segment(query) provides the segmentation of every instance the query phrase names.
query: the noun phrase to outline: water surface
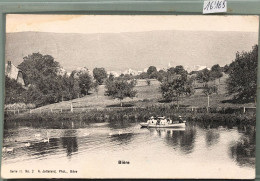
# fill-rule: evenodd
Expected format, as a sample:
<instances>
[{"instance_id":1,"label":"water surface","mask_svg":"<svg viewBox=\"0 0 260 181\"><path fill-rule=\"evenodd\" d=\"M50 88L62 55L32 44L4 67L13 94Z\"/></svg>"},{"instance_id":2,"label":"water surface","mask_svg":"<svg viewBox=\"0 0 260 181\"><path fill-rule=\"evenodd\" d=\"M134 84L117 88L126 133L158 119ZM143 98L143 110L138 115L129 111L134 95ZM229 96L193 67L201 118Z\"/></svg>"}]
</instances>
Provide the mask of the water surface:
<instances>
[{"instance_id":1,"label":"water surface","mask_svg":"<svg viewBox=\"0 0 260 181\"><path fill-rule=\"evenodd\" d=\"M114 122L95 123L86 125L82 128L76 129L51 129L35 128L28 126L17 125L7 129L4 132L4 147L14 149L11 151L5 151L3 154L2 175L10 177L19 177L19 174L10 174L10 170L23 170L23 177L74 177L79 178L90 177L123 178L121 177L134 178L138 177L145 178L254 178L255 174L255 127L242 127L244 126L230 128L223 126L212 127L193 123L188 123L185 129L141 129L138 122L116 121ZM41 173L45 170L56 170L56 172L65 171L64 173ZM30 173L24 173L24 169L28 169ZM71 169L78 173L70 173Z\"/></svg>"}]
</instances>

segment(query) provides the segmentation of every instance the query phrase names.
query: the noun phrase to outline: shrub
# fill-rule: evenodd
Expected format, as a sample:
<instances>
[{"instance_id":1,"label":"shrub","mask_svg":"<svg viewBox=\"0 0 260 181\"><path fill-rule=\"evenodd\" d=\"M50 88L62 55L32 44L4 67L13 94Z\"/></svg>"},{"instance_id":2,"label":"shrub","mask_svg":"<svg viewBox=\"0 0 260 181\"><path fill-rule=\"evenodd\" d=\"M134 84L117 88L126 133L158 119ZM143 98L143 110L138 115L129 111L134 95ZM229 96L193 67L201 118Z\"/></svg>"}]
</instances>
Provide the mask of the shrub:
<instances>
[{"instance_id":1,"label":"shrub","mask_svg":"<svg viewBox=\"0 0 260 181\"><path fill-rule=\"evenodd\" d=\"M26 109L32 109L36 107L34 104L30 104L20 103L15 103L13 104L8 104L4 106L5 110L11 110Z\"/></svg>"}]
</instances>

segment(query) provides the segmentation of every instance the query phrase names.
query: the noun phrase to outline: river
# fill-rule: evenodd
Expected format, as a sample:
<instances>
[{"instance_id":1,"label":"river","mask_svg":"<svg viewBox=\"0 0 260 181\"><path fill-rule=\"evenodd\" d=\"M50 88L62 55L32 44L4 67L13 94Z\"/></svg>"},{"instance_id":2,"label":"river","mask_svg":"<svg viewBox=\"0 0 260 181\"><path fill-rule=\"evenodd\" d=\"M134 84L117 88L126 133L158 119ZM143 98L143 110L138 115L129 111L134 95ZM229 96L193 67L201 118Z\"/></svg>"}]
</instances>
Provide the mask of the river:
<instances>
[{"instance_id":1,"label":"river","mask_svg":"<svg viewBox=\"0 0 260 181\"><path fill-rule=\"evenodd\" d=\"M178 129L141 129L138 122L118 121L113 122L93 123L78 129L47 129L39 127L23 126L19 125L10 127L4 131L4 152L2 158L2 176L10 178L25 177L32 177L43 178L48 177L57 178L61 177L70 178L184 178L245 178L250 179L255 177L255 127L243 127L213 126L194 123L187 123L186 128Z\"/></svg>"}]
</instances>

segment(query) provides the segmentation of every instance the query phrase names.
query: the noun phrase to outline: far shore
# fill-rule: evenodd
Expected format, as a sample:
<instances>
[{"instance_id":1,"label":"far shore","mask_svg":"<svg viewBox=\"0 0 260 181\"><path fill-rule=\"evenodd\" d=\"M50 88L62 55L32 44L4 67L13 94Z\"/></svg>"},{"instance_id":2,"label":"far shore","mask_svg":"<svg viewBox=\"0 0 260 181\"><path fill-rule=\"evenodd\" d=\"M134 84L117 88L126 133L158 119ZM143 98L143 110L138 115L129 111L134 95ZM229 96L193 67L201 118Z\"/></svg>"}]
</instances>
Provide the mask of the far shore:
<instances>
[{"instance_id":1,"label":"far shore","mask_svg":"<svg viewBox=\"0 0 260 181\"><path fill-rule=\"evenodd\" d=\"M48 112L28 114L29 113L13 115L5 116L5 126L15 124L28 125L38 127L55 128L59 129L66 128L79 128L90 123L113 122L118 122L121 124L125 124L133 122L145 122L152 116L164 116L173 120L177 119L177 117L181 115L188 123L193 122L199 122L204 124L209 125L213 123L219 125L230 125L231 127L241 125L250 125L255 126L256 122L256 117L254 111L250 111L243 113L238 110L226 109L227 112L221 112L224 110L219 110L215 109L208 113L206 109L202 109L195 111L197 112L191 111L178 109L171 107L151 107L147 108L139 108L125 109L125 108L114 110L116 109L104 110L90 110L86 112L72 112L62 113Z\"/></svg>"}]
</instances>

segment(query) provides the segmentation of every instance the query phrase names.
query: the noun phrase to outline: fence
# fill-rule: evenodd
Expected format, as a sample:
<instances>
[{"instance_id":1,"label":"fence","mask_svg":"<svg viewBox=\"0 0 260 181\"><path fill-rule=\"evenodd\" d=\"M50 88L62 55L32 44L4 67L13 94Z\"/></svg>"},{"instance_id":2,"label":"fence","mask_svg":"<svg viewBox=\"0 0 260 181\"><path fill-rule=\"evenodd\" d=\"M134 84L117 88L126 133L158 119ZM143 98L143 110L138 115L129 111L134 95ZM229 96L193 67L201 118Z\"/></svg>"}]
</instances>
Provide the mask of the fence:
<instances>
[{"instance_id":1,"label":"fence","mask_svg":"<svg viewBox=\"0 0 260 181\"><path fill-rule=\"evenodd\" d=\"M81 113L95 110L97 111L126 110L126 109L131 110L144 109L152 112L155 109L171 109L177 112L182 113L208 113L206 112L213 113L221 113L225 114L240 113L245 113L250 112L255 113L256 111L256 107L191 107L179 107L179 108L166 105L168 106L160 106L140 107L112 107L100 108L80 107L75 107L71 106L70 108L49 108L25 109L5 110L5 114L10 115L23 114L44 113L61 113L59 114L66 113L72 113L70 112Z\"/></svg>"},{"instance_id":2,"label":"fence","mask_svg":"<svg viewBox=\"0 0 260 181\"><path fill-rule=\"evenodd\" d=\"M221 113L226 114L239 113L254 112L255 114L256 110L256 107L180 107L179 110L179 112L189 112L206 113L206 112L213 113Z\"/></svg>"}]
</instances>

